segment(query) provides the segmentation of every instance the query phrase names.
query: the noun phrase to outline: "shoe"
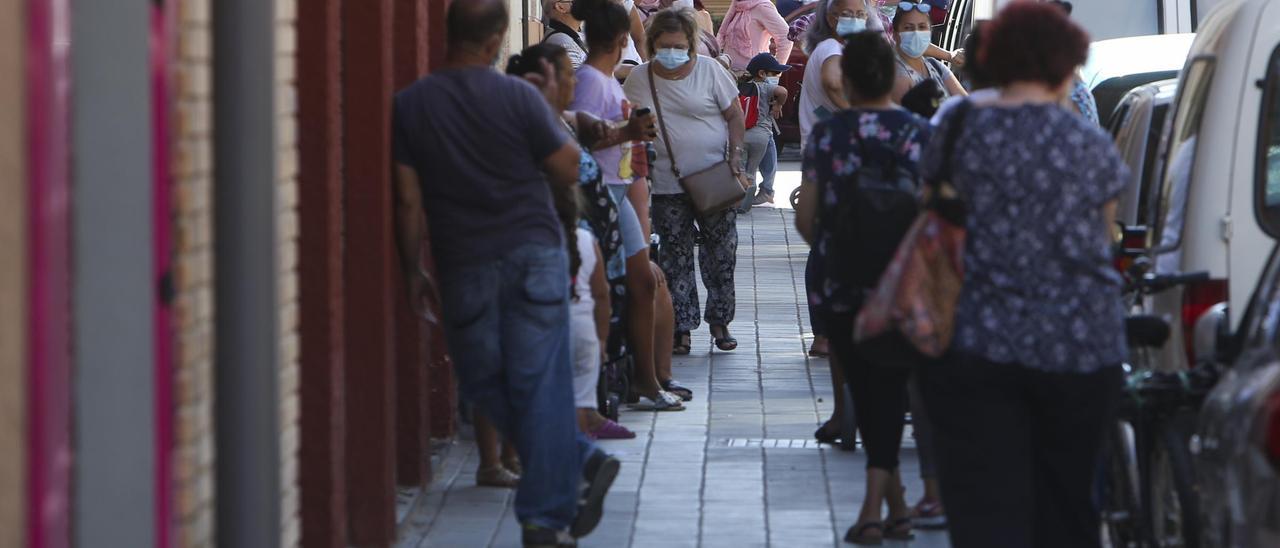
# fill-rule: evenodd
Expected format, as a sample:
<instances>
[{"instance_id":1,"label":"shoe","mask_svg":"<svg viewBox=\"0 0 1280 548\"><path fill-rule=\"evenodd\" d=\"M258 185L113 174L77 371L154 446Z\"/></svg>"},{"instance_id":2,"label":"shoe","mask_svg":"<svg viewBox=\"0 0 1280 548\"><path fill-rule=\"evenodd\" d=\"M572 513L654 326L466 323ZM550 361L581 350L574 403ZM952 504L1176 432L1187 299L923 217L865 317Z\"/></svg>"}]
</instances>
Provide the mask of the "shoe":
<instances>
[{"instance_id":1,"label":"shoe","mask_svg":"<svg viewBox=\"0 0 1280 548\"><path fill-rule=\"evenodd\" d=\"M523 474L523 469L518 457L507 459L503 459L502 466L516 475L521 477Z\"/></svg>"},{"instance_id":2,"label":"shoe","mask_svg":"<svg viewBox=\"0 0 1280 548\"><path fill-rule=\"evenodd\" d=\"M652 411L656 412L685 411L681 398L669 392L660 390L656 398L650 398L646 396L640 395L636 403L630 404L629 408L635 411Z\"/></svg>"},{"instance_id":3,"label":"shoe","mask_svg":"<svg viewBox=\"0 0 1280 548\"><path fill-rule=\"evenodd\" d=\"M912 532L912 518L906 517L889 521L884 524L883 535L884 539L904 541L910 541L915 539L915 535Z\"/></svg>"},{"instance_id":4,"label":"shoe","mask_svg":"<svg viewBox=\"0 0 1280 548\"><path fill-rule=\"evenodd\" d=\"M773 204L774 200L774 194L770 193L760 192L755 197L752 202L752 206L759 206L767 204Z\"/></svg>"},{"instance_id":5,"label":"shoe","mask_svg":"<svg viewBox=\"0 0 1280 548\"><path fill-rule=\"evenodd\" d=\"M589 434L593 438L599 440L633 439L636 438L636 434L625 427L612 420L606 419L603 423Z\"/></svg>"},{"instance_id":6,"label":"shoe","mask_svg":"<svg viewBox=\"0 0 1280 548\"><path fill-rule=\"evenodd\" d=\"M856 524L847 531L844 538L845 542L857 545L866 546L878 546L883 545L884 535L884 524L877 522L869 522L861 524ZM869 531L874 531L878 534L869 534Z\"/></svg>"},{"instance_id":7,"label":"shoe","mask_svg":"<svg viewBox=\"0 0 1280 548\"><path fill-rule=\"evenodd\" d=\"M620 460L602 451L597 450L589 459L584 468L584 483L583 494L580 500L577 516L569 531L570 535L574 538L581 538L591 533L598 525L603 515L603 505L605 497L617 476L620 469Z\"/></svg>"},{"instance_id":8,"label":"shoe","mask_svg":"<svg viewBox=\"0 0 1280 548\"><path fill-rule=\"evenodd\" d=\"M577 544L576 540L566 532L533 525L522 525L522 544L524 548L575 548Z\"/></svg>"},{"instance_id":9,"label":"shoe","mask_svg":"<svg viewBox=\"0 0 1280 548\"><path fill-rule=\"evenodd\" d=\"M507 488L514 488L518 486L520 480L520 476L512 472L501 465L497 465L487 468L478 469L476 482L478 486L484 487Z\"/></svg>"},{"instance_id":10,"label":"shoe","mask_svg":"<svg viewBox=\"0 0 1280 548\"><path fill-rule=\"evenodd\" d=\"M830 348L829 341L826 337L820 336L816 336L809 350L809 356L817 358L827 358L830 354Z\"/></svg>"},{"instance_id":11,"label":"shoe","mask_svg":"<svg viewBox=\"0 0 1280 548\"><path fill-rule=\"evenodd\" d=\"M923 498L914 508L911 515L911 522L913 527L926 530L938 530L947 528L948 522L945 509L940 502Z\"/></svg>"},{"instance_id":12,"label":"shoe","mask_svg":"<svg viewBox=\"0 0 1280 548\"><path fill-rule=\"evenodd\" d=\"M668 379L670 380L660 382L660 385L663 390L671 393L679 397L682 401L687 402L692 401L694 397L694 394L692 390L682 385L677 381L673 379Z\"/></svg>"}]
</instances>

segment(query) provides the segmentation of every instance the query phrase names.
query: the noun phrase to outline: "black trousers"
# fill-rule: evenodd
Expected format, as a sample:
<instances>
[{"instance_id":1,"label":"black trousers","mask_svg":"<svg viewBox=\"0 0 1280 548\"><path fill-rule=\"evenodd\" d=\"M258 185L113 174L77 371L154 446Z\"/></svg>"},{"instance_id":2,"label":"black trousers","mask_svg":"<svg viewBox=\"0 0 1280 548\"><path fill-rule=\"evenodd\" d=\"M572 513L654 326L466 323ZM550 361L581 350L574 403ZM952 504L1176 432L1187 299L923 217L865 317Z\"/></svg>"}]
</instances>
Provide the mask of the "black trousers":
<instances>
[{"instance_id":1,"label":"black trousers","mask_svg":"<svg viewBox=\"0 0 1280 548\"><path fill-rule=\"evenodd\" d=\"M832 350L843 371L853 399L853 403L858 426L867 454L867 467L889 471L896 469L899 463L898 457L904 430L904 416L907 410L907 384L911 371L909 366L889 367L868 362L857 353L852 338L853 314L827 314L826 326Z\"/></svg>"},{"instance_id":2,"label":"black trousers","mask_svg":"<svg viewBox=\"0 0 1280 548\"><path fill-rule=\"evenodd\" d=\"M1048 373L1010 364L995 364L975 357L954 355L921 367L919 381L927 410L933 422L943 499L948 515L952 545L957 548L1087 548L1100 546L1099 515L1091 498L1105 426L1113 418L1123 382L1120 367L1108 367L1091 374Z\"/></svg>"}]
</instances>

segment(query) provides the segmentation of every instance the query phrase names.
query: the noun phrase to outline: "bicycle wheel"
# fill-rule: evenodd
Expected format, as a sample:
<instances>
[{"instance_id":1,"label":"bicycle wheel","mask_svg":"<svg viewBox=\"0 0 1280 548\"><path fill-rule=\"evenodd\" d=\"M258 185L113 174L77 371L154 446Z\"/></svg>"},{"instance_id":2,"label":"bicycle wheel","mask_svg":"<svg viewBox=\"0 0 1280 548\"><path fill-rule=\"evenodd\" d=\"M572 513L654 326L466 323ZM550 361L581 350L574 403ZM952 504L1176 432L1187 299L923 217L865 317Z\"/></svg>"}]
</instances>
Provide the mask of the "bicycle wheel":
<instances>
[{"instance_id":1,"label":"bicycle wheel","mask_svg":"<svg viewBox=\"0 0 1280 548\"><path fill-rule=\"evenodd\" d=\"M1103 474L1101 480L1101 501L1102 515L1101 525L1104 545L1113 548L1138 548L1142 546L1139 493L1138 467L1135 444L1134 430L1128 422L1121 420L1115 422L1108 432Z\"/></svg>"},{"instance_id":2,"label":"bicycle wheel","mask_svg":"<svg viewBox=\"0 0 1280 548\"><path fill-rule=\"evenodd\" d=\"M1199 490L1194 474L1191 454L1188 446L1194 415L1185 412L1164 420L1159 420L1152 424L1152 438L1146 461L1148 483L1144 499L1149 510L1149 526L1154 546L1162 548L1197 548L1200 544L1201 525L1199 513Z\"/></svg>"}]
</instances>

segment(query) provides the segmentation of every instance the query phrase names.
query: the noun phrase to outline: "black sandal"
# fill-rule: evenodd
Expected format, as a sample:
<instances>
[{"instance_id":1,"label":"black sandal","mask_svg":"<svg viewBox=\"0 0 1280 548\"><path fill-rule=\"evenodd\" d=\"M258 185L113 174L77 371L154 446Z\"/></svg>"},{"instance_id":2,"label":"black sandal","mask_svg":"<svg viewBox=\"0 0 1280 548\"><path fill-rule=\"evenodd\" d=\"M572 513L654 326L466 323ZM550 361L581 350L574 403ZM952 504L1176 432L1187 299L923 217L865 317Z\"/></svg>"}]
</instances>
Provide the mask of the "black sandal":
<instances>
[{"instance_id":1,"label":"black sandal","mask_svg":"<svg viewBox=\"0 0 1280 548\"><path fill-rule=\"evenodd\" d=\"M689 388L683 386L673 379L670 379L659 383L662 389L675 395L681 398L681 400L687 402L693 400L694 394Z\"/></svg>"},{"instance_id":2,"label":"black sandal","mask_svg":"<svg viewBox=\"0 0 1280 548\"><path fill-rule=\"evenodd\" d=\"M852 526L847 532L844 538L845 542L866 546L878 546L883 544L884 534L884 524L877 522L868 522L861 524ZM866 533L870 529L874 529L882 533L877 537L869 537Z\"/></svg>"},{"instance_id":3,"label":"black sandal","mask_svg":"<svg viewBox=\"0 0 1280 548\"><path fill-rule=\"evenodd\" d=\"M728 334L728 330L727 326L719 326L726 335L723 337L717 337L714 335L715 327L712 328L713 336L713 342L718 349L726 352L736 350L738 346L738 342L737 339Z\"/></svg>"},{"instance_id":4,"label":"black sandal","mask_svg":"<svg viewBox=\"0 0 1280 548\"><path fill-rule=\"evenodd\" d=\"M838 427L834 429L829 429L828 426L833 423L830 420L819 427L814 433L814 437L817 442L821 444L832 445L836 445L839 441L841 436Z\"/></svg>"},{"instance_id":5,"label":"black sandal","mask_svg":"<svg viewBox=\"0 0 1280 548\"><path fill-rule=\"evenodd\" d=\"M675 332L673 351L673 355L678 355L680 356L689 355L691 351L691 335L689 331Z\"/></svg>"}]
</instances>

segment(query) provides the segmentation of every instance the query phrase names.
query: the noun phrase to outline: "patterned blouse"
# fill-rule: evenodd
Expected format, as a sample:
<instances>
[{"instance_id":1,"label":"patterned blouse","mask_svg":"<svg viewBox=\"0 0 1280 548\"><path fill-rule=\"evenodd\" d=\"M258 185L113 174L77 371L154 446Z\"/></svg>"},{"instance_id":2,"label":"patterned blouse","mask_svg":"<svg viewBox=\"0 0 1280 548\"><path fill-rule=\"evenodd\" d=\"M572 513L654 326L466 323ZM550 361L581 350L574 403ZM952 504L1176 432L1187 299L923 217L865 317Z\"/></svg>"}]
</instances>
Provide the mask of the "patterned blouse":
<instances>
[{"instance_id":1,"label":"patterned blouse","mask_svg":"<svg viewBox=\"0 0 1280 548\"><path fill-rule=\"evenodd\" d=\"M816 287L809 287L809 301L819 309L837 313L854 312L860 305L865 288L850 283L851 273L832 272L830 266L836 262L827 259L844 250L834 249L831 228L821 221L833 217L840 204L856 198L853 182L860 169L883 167L896 159L898 165L909 173L918 175L920 158L930 134L929 122L906 110L897 109L885 111L865 110L843 111L816 125L804 153L802 166L805 185L814 185L821 190L818 207L818 222L812 260L821 273L822 283ZM890 233L871 236L897 240ZM887 263L876 267L883 271ZM903 224L909 224L912 219L905 219ZM899 240L903 234L895 234Z\"/></svg>"},{"instance_id":2,"label":"patterned blouse","mask_svg":"<svg viewBox=\"0 0 1280 548\"><path fill-rule=\"evenodd\" d=\"M1124 189L1128 177L1127 169L1108 136L1096 126L1057 104L973 107L964 121L952 161L952 181L969 206L965 255L965 285L958 304L954 350L998 363L1013 364L1048 372L1087 373L1122 363L1127 357L1120 277L1111 264L1110 238L1101 209ZM943 139L936 139L928 146L923 163L926 177L940 171ZM946 135L956 116L946 116L935 134Z\"/></svg>"}]
</instances>

